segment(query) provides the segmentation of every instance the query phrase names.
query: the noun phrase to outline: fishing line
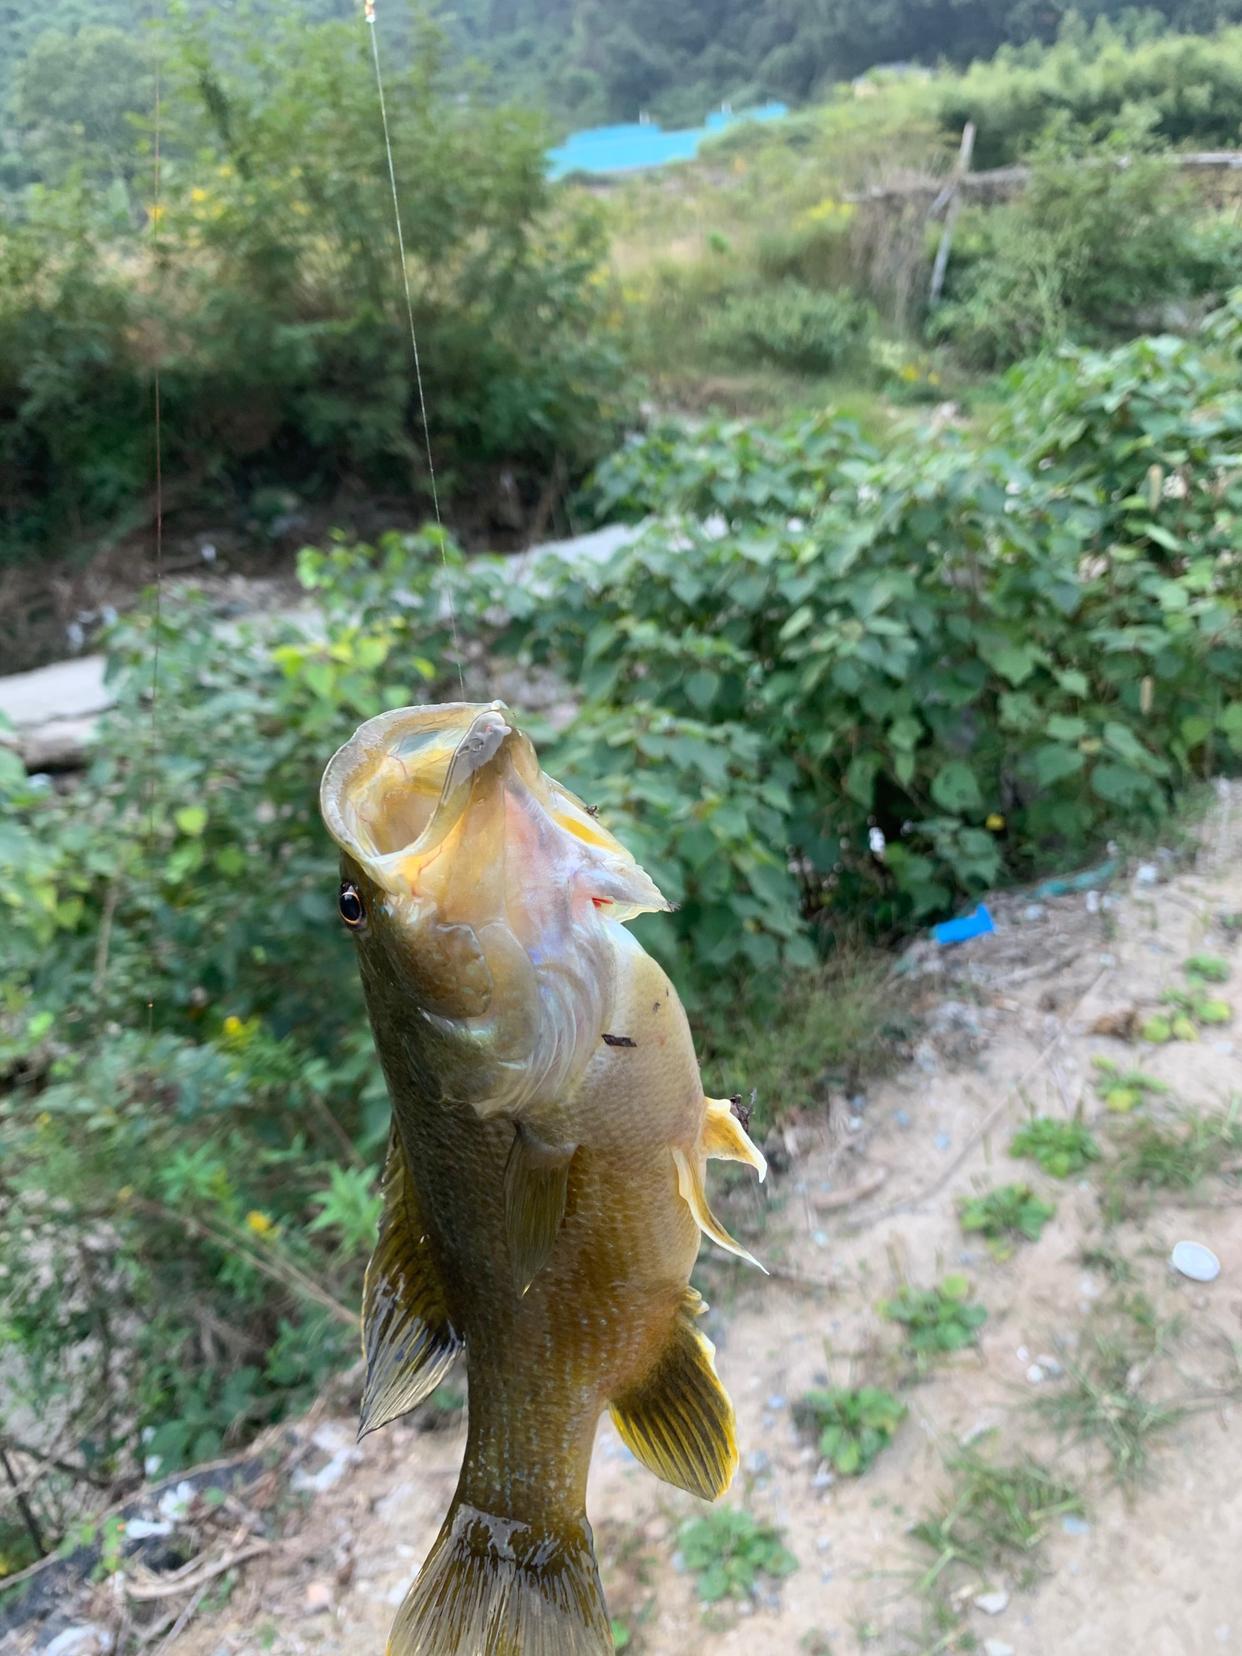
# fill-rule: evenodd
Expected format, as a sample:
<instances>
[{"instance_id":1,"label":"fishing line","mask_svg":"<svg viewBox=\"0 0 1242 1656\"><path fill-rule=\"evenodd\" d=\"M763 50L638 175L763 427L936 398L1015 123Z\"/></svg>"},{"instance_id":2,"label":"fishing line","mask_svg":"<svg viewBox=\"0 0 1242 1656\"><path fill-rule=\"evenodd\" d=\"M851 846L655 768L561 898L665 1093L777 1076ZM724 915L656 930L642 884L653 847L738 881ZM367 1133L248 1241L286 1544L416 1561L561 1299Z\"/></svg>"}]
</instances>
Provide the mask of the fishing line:
<instances>
[{"instance_id":1,"label":"fishing line","mask_svg":"<svg viewBox=\"0 0 1242 1656\"><path fill-rule=\"evenodd\" d=\"M411 348L417 387L435 519L439 533L442 567L445 575L452 638L456 656L461 698L465 700L464 673L456 610L449 574L429 425L428 412L419 351L401 215L397 180L387 112L376 21L376 0L364 0L364 16L369 29L392 200L394 223Z\"/></svg>"},{"instance_id":2,"label":"fishing line","mask_svg":"<svg viewBox=\"0 0 1242 1656\"><path fill-rule=\"evenodd\" d=\"M150 689L150 722L148 746L148 814L146 855L154 900L157 889L155 854L157 827L156 818L160 748L158 712L163 573L162 417L161 394L160 345L157 337L153 363L153 389L155 528L154 540L156 573L152 611L153 642ZM157 45L154 79L153 150L153 198L150 229L153 266L158 279L160 254L161 184L162 73L160 50ZM154 986L159 971L152 938L152 981L147 997L148 1036L154 1031Z\"/></svg>"}]
</instances>

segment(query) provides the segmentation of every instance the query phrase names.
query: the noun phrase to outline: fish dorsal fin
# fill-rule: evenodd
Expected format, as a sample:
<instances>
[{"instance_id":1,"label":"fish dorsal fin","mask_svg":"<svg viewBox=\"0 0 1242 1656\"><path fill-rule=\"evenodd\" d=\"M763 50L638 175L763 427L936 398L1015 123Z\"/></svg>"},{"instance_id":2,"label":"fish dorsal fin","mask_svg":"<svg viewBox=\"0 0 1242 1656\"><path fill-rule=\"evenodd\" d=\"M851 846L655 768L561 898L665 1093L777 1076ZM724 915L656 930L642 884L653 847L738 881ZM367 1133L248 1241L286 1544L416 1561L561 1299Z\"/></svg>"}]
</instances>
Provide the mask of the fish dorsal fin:
<instances>
[{"instance_id":1,"label":"fish dorsal fin","mask_svg":"<svg viewBox=\"0 0 1242 1656\"><path fill-rule=\"evenodd\" d=\"M688 1287L674 1321L673 1329L647 1375L613 1400L609 1409L619 1434L638 1459L657 1476L703 1499L716 1500L729 1486L738 1462L734 1409L715 1372L713 1343L696 1329L693 1321L705 1308L699 1295Z\"/></svg>"},{"instance_id":2,"label":"fish dorsal fin","mask_svg":"<svg viewBox=\"0 0 1242 1656\"><path fill-rule=\"evenodd\" d=\"M435 1389L463 1344L449 1318L440 1279L431 1255L404 1149L393 1126L382 1178L383 1203L378 1241L365 1275L362 1323L366 1374L359 1430L360 1437L408 1412Z\"/></svg>"},{"instance_id":3,"label":"fish dorsal fin","mask_svg":"<svg viewBox=\"0 0 1242 1656\"><path fill-rule=\"evenodd\" d=\"M519 1295L524 1295L552 1251L565 1214L570 1166L576 1146L548 1146L519 1122L505 1169L505 1209L509 1248L515 1287Z\"/></svg>"},{"instance_id":4,"label":"fish dorsal fin","mask_svg":"<svg viewBox=\"0 0 1242 1656\"><path fill-rule=\"evenodd\" d=\"M691 1154L678 1147L673 1147L672 1152L677 1171L679 1189L702 1232L719 1246L764 1270L759 1261L743 1246L735 1240L713 1214L707 1200L704 1182L705 1156L701 1149Z\"/></svg>"},{"instance_id":5,"label":"fish dorsal fin","mask_svg":"<svg viewBox=\"0 0 1242 1656\"><path fill-rule=\"evenodd\" d=\"M767 1171L766 1159L751 1139L734 1112L730 1100L706 1098L707 1111L700 1142L703 1153L710 1158L743 1161L756 1169L761 1182L765 1179Z\"/></svg>"}]
</instances>

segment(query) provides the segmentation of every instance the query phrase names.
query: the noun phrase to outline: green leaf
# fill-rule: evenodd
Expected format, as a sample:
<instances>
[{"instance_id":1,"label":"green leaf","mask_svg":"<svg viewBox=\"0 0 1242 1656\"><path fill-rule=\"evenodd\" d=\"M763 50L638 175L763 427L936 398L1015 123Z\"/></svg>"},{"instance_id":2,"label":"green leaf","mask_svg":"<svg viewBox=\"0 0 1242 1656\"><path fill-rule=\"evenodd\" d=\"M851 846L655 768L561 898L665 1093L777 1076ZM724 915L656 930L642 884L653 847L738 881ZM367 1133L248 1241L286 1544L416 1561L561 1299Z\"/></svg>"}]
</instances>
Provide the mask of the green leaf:
<instances>
[{"instance_id":1,"label":"green leaf","mask_svg":"<svg viewBox=\"0 0 1242 1656\"><path fill-rule=\"evenodd\" d=\"M708 669L698 669L687 677L684 687L687 697L700 711L705 712L709 709L714 701L720 686L720 674Z\"/></svg>"},{"instance_id":2,"label":"green leaf","mask_svg":"<svg viewBox=\"0 0 1242 1656\"><path fill-rule=\"evenodd\" d=\"M1047 787L1078 773L1083 769L1084 761L1082 753L1076 748L1057 744L1047 744L1036 749L1031 756L1032 771L1038 784Z\"/></svg>"},{"instance_id":3,"label":"green leaf","mask_svg":"<svg viewBox=\"0 0 1242 1656\"><path fill-rule=\"evenodd\" d=\"M941 808L954 814L982 808L983 800L975 774L964 761L954 760L943 766L933 779L931 785L932 797Z\"/></svg>"},{"instance_id":4,"label":"green leaf","mask_svg":"<svg viewBox=\"0 0 1242 1656\"><path fill-rule=\"evenodd\" d=\"M204 807L191 805L178 808L174 813L174 821L181 832L189 837L197 837L205 831L209 815Z\"/></svg>"}]
</instances>

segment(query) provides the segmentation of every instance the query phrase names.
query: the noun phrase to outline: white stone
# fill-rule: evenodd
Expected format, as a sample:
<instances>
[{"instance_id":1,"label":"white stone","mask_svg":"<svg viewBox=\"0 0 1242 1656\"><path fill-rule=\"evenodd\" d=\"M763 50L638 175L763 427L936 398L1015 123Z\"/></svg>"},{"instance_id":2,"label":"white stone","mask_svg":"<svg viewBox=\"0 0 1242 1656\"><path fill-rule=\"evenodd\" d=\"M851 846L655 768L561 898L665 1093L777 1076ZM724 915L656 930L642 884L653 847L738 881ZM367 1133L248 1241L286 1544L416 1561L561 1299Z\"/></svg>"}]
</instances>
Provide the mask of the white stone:
<instances>
[{"instance_id":1,"label":"white stone","mask_svg":"<svg viewBox=\"0 0 1242 1656\"><path fill-rule=\"evenodd\" d=\"M1008 1606L1011 1597L1006 1589L997 1589L982 1594L976 1595L973 1601L975 1607L984 1613L993 1616L1001 1614Z\"/></svg>"}]
</instances>

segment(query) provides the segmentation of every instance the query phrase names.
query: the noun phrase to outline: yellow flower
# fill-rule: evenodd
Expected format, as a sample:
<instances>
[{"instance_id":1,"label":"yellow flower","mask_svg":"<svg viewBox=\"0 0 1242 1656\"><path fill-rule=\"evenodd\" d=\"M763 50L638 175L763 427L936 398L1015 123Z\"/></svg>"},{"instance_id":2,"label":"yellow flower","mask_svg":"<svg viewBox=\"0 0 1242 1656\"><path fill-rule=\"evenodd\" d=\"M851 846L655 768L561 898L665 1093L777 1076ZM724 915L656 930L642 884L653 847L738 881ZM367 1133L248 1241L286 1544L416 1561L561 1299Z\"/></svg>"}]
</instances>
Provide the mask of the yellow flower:
<instances>
[{"instance_id":1,"label":"yellow flower","mask_svg":"<svg viewBox=\"0 0 1242 1656\"><path fill-rule=\"evenodd\" d=\"M41 1128L46 1128L51 1125L53 1119L51 1113L47 1111L41 1111L36 1118L36 1124Z\"/></svg>"},{"instance_id":2,"label":"yellow flower","mask_svg":"<svg viewBox=\"0 0 1242 1656\"><path fill-rule=\"evenodd\" d=\"M1003 830L1005 826L1005 819L1003 815L997 812L993 812L988 815L985 824L986 828L991 831L996 832Z\"/></svg>"},{"instance_id":3,"label":"yellow flower","mask_svg":"<svg viewBox=\"0 0 1242 1656\"><path fill-rule=\"evenodd\" d=\"M246 1223L250 1230L260 1237L266 1237L272 1234L276 1228L273 1220L260 1210L251 1210L246 1217Z\"/></svg>"},{"instance_id":4,"label":"yellow flower","mask_svg":"<svg viewBox=\"0 0 1242 1656\"><path fill-rule=\"evenodd\" d=\"M132 1199L134 1192L132 1186L127 1185L120 1188L117 1193L117 1200L119 1204L124 1204Z\"/></svg>"},{"instance_id":5,"label":"yellow flower","mask_svg":"<svg viewBox=\"0 0 1242 1656\"><path fill-rule=\"evenodd\" d=\"M190 193L190 199L192 203L199 204L208 200L208 192L201 187L194 187Z\"/></svg>"},{"instance_id":6,"label":"yellow flower","mask_svg":"<svg viewBox=\"0 0 1242 1656\"><path fill-rule=\"evenodd\" d=\"M910 383L917 381L920 376L917 366L911 363L907 363L900 368L900 377L904 380Z\"/></svg>"},{"instance_id":7,"label":"yellow flower","mask_svg":"<svg viewBox=\"0 0 1242 1656\"><path fill-rule=\"evenodd\" d=\"M149 217L153 223L158 223L164 215L165 209L163 203L154 203L149 208Z\"/></svg>"}]
</instances>

